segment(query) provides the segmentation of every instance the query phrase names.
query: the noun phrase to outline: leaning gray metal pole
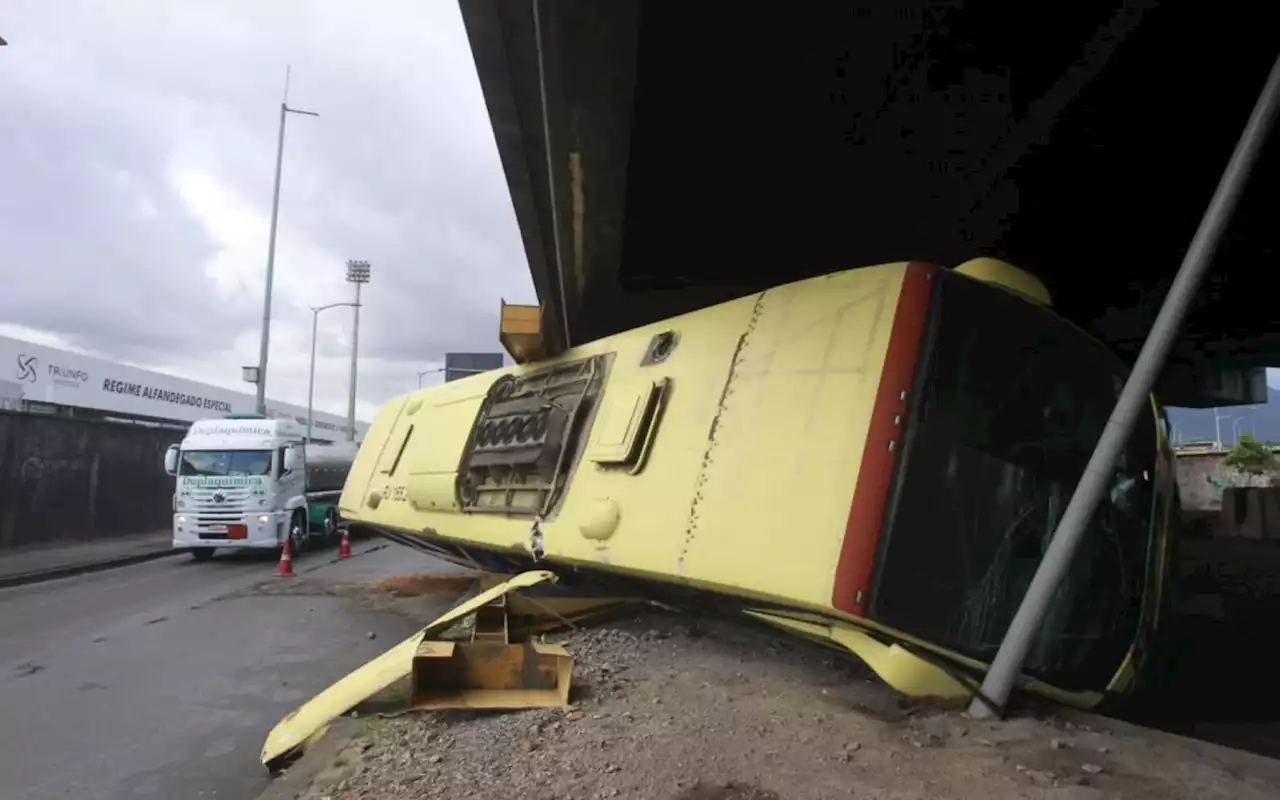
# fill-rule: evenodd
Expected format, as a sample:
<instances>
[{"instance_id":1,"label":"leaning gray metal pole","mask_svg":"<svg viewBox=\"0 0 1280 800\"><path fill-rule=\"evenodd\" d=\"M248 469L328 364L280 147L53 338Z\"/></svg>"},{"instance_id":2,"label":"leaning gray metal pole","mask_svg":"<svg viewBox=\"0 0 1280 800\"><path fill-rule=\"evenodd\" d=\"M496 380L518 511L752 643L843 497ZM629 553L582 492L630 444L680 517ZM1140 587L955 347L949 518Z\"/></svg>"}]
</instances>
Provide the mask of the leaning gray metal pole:
<instances>
[{"instance_id":1,"label":"leaning gray metal pole","mask_svg":"<svg viewBox=\"0 0 1280 800\"><path fill-rule=\"evenodd\" d=\"M311 342L307 415L307 432L306 441L309 445L312 441L313 421L313 408L316 350L318 323L318 315L323 308L312 308L313 316L313 326Z\"/></svg>"},{"instance_id":2,"label":"leaning gray metal pole","mask_svg":"<svg viewBox=\"0 0 1280 800\"><path fill-rule=\"evenodd\" d=\"M282 159L286 120L288 109L283 101L280 107L280 118L272 206L270 221L264 302L257 381L256 408L257 413L266 416L265 398L265 387L269 347L275 248L282 168Z\"/></svg>"},{"instance_id":3,"label":"leaning gray metal pole","mask_svg":"<svg viewBox=\"0 0 1280 800\"><path fill-rule=\"evenodd\" d=\"M355 416L357 381L358 345L361 291L362 282L355 282L356 296L354 310L354 322L353 327L348 410L347 421L347 440L353 442L355 438Z\"/></svg>"},{"instance_id":4,"label":"leaning gray metal pole","mask_svg":"<svg viewBox=\"0 0 1280 800\"><path fill-rule=\"evenodd\" d=\"M1210 263L1261 150L1270 133L1280 101L1280 61L1278 57L1232 155L1114 409L1028 589L977 695L968 710L977 719L1001 715L1021 667L1114 469L1114 465L1155 382L1187 310Z\"/></svg>"}]
</instances>

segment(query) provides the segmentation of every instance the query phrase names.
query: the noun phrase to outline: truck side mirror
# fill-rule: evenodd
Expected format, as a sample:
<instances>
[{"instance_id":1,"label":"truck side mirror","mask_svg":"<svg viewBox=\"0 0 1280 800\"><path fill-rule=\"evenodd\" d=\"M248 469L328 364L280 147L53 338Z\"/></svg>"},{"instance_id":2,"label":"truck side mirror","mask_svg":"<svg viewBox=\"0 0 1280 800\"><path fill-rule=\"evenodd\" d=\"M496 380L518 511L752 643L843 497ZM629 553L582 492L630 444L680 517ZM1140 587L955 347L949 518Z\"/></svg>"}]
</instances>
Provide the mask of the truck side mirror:
<instances>
[{"instance_id":1,"label":"truck side mirror","mask_svg":"<svg viewBox=\"0 0 1280 800\"><path fill-rule=\"evenodd\" d=\"M164 462L164 468L167 474L171 476L176 476L178 472L179 445L170 445L165 453Z\"/></svg>"},{"instance_id":2,"label":"truck side mirror","mask_svg":"<svg viewBox=\"0 0 1280 800\"><path fill-rule=\"evenodd\" d=\"M283 455L282 473L292 473L299 465L299 459L298 452L295 446L289 446L285 448Z\"/></svg>"}]
</instances>

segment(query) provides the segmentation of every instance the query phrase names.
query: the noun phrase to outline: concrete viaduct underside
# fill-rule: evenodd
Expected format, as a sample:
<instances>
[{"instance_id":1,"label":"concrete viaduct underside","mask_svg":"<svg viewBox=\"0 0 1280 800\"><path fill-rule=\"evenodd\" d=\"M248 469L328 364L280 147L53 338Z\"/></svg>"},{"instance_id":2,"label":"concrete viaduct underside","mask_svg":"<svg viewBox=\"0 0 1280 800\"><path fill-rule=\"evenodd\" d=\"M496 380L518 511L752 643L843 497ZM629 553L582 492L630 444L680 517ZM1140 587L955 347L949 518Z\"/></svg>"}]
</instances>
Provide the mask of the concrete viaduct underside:
<instances>
[{"instance_id":1,"label":"concrete viaduct underside","mask_svg":"<svg viewBox=\"0 0 1280 800\"><path fill-rule=\"evenodd\" d=\"M1136 0L1087 0L1049 5L1001 0L760 5L571 0L460 0L544 318L544 336L552 351L792 280L861 265L919 258L951 267L979 254L1004 258L1041 278L1061 312L1131 360L1136 356L1280 47L1280 35L1255 4L1234 0L1212 5ZM1256 401L1265 396L1259 368L1280 363L1274 294L1264 277L1275 267L1278 146L1267 146L1162 374L1158 391L1169 404L1203 406Z\"/></svg>"}]
</instances>

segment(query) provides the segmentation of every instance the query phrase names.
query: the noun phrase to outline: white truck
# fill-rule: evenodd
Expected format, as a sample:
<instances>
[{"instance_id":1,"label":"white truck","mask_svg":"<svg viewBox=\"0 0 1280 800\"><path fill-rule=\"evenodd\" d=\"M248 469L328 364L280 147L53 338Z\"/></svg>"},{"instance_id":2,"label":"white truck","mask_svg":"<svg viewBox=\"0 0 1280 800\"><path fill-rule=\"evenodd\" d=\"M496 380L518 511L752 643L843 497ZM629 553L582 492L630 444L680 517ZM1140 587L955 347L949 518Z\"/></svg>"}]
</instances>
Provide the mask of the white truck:
<instances>
[{"instance_id":1,"label":"white truck","mask_svg":"<svg viewBox=\"0 0 1280 800\"><path fill-rule=\"evenodd\" d=\"M194 422L181 443L170 447L165 455L165 471L177 479L174 501L173 547L190 549L195 559L207 559L219 548L280 548L288 536L293 554L301 551L314 539L333 540L337 536L339 519L337 503L358 447L353 444L306 444L305 429L295 422L248 415L232 415Z\"/></svg>"}]
</instances>

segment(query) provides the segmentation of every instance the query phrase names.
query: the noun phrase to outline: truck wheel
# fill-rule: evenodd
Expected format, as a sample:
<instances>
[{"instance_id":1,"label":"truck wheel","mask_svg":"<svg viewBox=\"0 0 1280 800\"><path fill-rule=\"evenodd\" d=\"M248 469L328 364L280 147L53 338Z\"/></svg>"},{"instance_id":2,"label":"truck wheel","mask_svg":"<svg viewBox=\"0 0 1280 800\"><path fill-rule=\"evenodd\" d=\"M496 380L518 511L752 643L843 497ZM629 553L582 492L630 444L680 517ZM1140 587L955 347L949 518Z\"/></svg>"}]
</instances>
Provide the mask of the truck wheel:
<instances>
[{"instance_id":1,"label":"truck wheel","mask_svg":"<svg viewBox=\"0 0 1280 800\"><path fill-rule=\"evenodd\" d=\"M291 546L292 555L300 554L307 542L309 532L307 516L304 509L297 509L292 515L288 534Z\"/></svg>"},{"instance_id":2,"label":"truck wheel","mask_svg":"<svg viewBox=\"0 0 1280 800\"><path fill-rule=\"evenodd\" d=\"M326 510L323 523L324 535L329 544L334 542L339 538L338 521L339 523L338 514L335 508L330 507Z\"/></svg>"},{"instance_id":3,"label":"truck wheel","mask_svg":"<svg viewBox=\"0 0 1280 800\"><path fill-rule=\"evenodd\" d=\"M213 557L215 548L205 547L191 548L191 554L194 561L207 561Z\"/></svg>"}]
</instances>

